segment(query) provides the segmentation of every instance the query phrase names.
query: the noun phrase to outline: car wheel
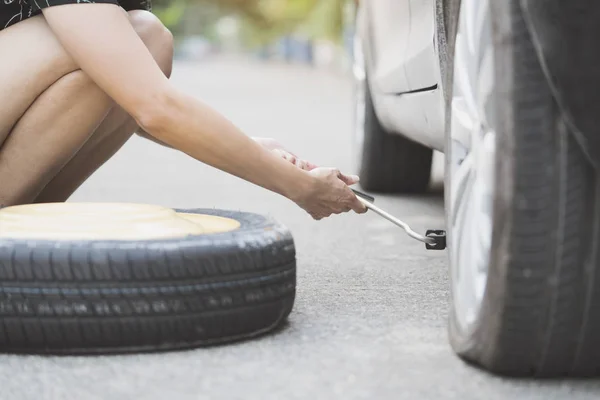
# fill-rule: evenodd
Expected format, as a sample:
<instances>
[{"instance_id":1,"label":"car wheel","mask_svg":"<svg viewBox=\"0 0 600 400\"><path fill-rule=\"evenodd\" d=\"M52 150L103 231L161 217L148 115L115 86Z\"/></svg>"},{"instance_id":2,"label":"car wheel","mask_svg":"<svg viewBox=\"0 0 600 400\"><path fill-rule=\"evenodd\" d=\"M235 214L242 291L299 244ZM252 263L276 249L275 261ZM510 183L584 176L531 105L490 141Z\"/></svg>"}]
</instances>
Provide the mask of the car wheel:
<instances>
[{"instance_id":1,"label":"car wheel","mask_svg":"<svg viewBox=\"0 0 600 400\"><path fill-rule=\"evenodd\" d=\"M425 192L428 188L431 172L433 150L410 140L398 134L387 132L382 126L376 113L368 80L361 43L358 34L354 40L355 113L354 124L355 137L354 144L360 179L360 184L365 190L383 193L418 193Z\"/></svg>"},{"instance_id":2,"label":"car wheel","mask_svg":"<svg viewBox=\"0 0 600 400\"><path fill-rule=\"evenodd\" d=\"M600 374L600 274L597 257L599 219L595 172L562 118L546 81L519 6L519 1L462 0L458 17L450 21L456 34L452 62L451 94L447 107L450 122L447 126L446 204L451 278L452 303L449 324L450 341L455 352L466 360L495 373L514 376L578 376Z\"/></svg>"},{"instance_id":3,"label":"car wheel","mask_svg":"<svg viewBox=\"0 0 600 400\"><path fill-rule=\"evenodd\" d=\"M285 227L260 215L216 210L172 210L161 207L131 204L58 203L9 207L0 211L0 351L11 353L64 354L111 353L183 349L250 338L274 330L285 321L294 304L296 275L295 253L293 239Z\"/></svg>"}]
</instances>

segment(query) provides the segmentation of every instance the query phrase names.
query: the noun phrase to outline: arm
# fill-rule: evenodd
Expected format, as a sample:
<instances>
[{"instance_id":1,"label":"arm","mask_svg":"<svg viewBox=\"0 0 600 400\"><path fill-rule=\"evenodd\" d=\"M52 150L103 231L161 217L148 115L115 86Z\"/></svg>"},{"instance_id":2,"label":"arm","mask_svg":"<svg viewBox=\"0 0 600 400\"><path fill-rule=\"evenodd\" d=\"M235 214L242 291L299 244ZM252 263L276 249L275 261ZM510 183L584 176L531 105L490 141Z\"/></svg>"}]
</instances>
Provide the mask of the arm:
<instances>
[{"instance_id":1,"label":"arm","mask_svg":"<svg viewBox=\"0 0 600 400\"><path fill-rule=\"evenodd\" d=\"M261 145L261 146L287 161L304 170L310 171L318 167L316 165L299 158L288 150L284 148L281 144L270 138L252 137L252 139ZM138 136L170 149L174 149L172 147L150 135L141 128L135 132Z\"/></svg>"},{"instance_id":2,"label":"arm","mask_svg":"<svg viewBox=\"0 0 600 400\"><path fill-rule=\"evenodd\" d=\"M173 87L161 71L119 7L109 4L74 4L44 8L43 13L49 25L61 43L80 67L112 98L136 120L143 130L159 141L212 166L287 197L295 201L310 189L314 182L314 177L272 153L237 129L233 124L199 100Z\"/></svg>"}]
</instances>

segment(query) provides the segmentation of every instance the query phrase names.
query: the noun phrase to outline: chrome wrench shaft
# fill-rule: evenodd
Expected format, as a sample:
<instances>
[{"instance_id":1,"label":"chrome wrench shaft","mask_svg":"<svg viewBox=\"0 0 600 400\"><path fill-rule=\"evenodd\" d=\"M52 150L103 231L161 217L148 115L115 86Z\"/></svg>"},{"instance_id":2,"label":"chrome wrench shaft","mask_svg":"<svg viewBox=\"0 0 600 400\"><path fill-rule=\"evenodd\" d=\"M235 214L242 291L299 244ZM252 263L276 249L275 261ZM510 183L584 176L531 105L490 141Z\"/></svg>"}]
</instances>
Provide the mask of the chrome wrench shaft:
<instances>
[{"instance_id":1,"label":"chrome wrench shaft","mask_svg":"<svg viewBox=\"0 0 600 400\"><path fill-rule=\"evenodd\" d=\"M366 195L353 189L358 198L366 207L389 221L405 230L408 235L413 238L424 243L431 245L435 244L437 242L434 238L421 235L412 230L409 225L380 208L376 206L371 202L366 199Z\"/></svg>"}]
</instances>

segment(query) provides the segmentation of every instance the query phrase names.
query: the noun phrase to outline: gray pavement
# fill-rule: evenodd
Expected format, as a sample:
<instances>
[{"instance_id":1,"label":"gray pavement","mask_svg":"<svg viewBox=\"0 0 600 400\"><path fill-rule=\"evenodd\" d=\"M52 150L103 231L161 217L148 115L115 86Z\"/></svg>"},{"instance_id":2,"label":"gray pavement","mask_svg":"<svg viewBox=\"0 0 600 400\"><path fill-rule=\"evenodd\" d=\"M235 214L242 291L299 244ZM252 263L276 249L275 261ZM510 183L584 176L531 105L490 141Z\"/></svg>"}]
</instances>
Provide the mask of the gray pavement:
<instances>
[{"instance_id":1,"label":"gray pavement","mask_svg":"<svg viewBox=\"0 0 600 400\"><path fill-rule=\"evenodd\" d=\"M455 357L447 343L446 318L449 296L445 252L426 252L422 245L374 214L337 216L317 223L289 201L240 180L211 169L179 153L140 139L133 139L74 195L72 201L119 201L152 203L175 207L212 207L252 211L271 215L287 225L294 233L298 254L298 284L297 301L286 328L276 334L243 343L207 349L163 354L85 358L0 356L0 400L76 400L99 399L122 400L319 399L469 399L478 400L515 399L599 399L600 382L545 382L502 380L467 366ZM304 157L323 166L336 166L351 173L351 87L346 79L332 73L295 67L272 66L216 61L197 65L177 63L173 79L181 88L203 98L252 135L275 137ZM437 190L422 197L378 197L377 202L403 218L420 231L430 227L444 227L442 194ZM439 185L440 170L435 173Z\"/></svg>"}]
</instances>

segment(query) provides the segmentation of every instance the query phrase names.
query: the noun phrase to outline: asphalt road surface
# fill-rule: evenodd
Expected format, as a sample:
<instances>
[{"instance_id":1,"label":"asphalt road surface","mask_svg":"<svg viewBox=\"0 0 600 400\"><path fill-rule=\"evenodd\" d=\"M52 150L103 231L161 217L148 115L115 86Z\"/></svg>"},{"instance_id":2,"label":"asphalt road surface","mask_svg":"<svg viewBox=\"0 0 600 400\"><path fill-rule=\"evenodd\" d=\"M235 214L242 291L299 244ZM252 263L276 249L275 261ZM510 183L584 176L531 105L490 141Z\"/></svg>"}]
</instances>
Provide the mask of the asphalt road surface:
<instances>
[{"instance_id":1,"label":"asphalt road surface","mask_svg":"<svg viewBox=\"0 0 600 400\"><path fill-rule=\"evenodd\" d=\"M546 382L501 380L467 366L455 356L447 344L446 321L449 296L446 252L426 252L423 245L407 237L402 231L374 214L337 216L317 223L288 200L200 164L180 153L138 138L132 140L73 196L72 201L119 201L151 203L175 207L212 207L252 211L272 215L293 230L298 252L298 287L296 304L286 328L275 334L233 345L165 354L102 357L98 358L0 356L0 400L77 400L98 399L121 400L142 399L146 400L323 399L390 399L397 400L444 399L479 400L514 399L599 399L600 382ZM322 166L335 166L352 173L351 140L351 87L347 79L333 73L296 67L268 66L221 60L202 64L176 64L173 79L179 86L209 102L251 135L275 137L302 156ZM433 189L430 195L415 197L378 197L377 202L408 222L418 231L444 226L442 191ZM442 176L438 167L435 174L438 184Z\"/></svg>"}]
</instances>

